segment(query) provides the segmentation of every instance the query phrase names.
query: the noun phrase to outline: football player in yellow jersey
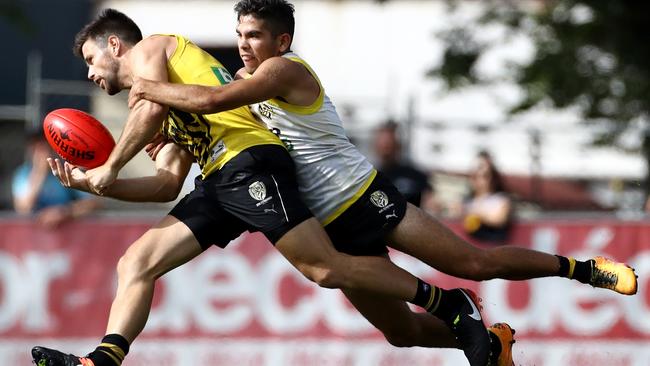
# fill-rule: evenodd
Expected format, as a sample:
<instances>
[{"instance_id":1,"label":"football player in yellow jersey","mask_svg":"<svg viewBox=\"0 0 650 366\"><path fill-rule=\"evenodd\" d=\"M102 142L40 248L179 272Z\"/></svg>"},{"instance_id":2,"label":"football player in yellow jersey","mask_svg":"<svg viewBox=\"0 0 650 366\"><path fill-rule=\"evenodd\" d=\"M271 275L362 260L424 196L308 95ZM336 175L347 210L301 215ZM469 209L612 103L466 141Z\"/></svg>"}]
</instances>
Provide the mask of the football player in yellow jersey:
<instances>
[{"instance_id":1,"label":"football player in yellow jersey","mask_svg":"<svg viewBox=\"0 0 650 366\"><path fill-rule=\"evenodd\" d=\"M300 172L300 144L317 144L316 140L310 140L308 131L310 118L314 124L339 123L337 114L328 113L330 120L323 120L320 113L325 107L322 87L313 70L290 50L294 24L292 5L283 0L242 0L235 7L238 19L238 44L244 67L238 74L244 78L222 87L209 87L164 83L138 79L131 90L129 104L146 99L187 111L209 113L225 110L235 105L249 104L260 118L275 129L275 124L285 123L280 137L291 139L292 155ZM607 288L622 294L631 295L637 292L637 280L634 271L629 266L600 257L585 261L548 254L514 246L507 246L485 249L474 247L453 234L437 221L412 205L407 205L396 195L389 194L383 199L406 205L404 212L399 212L398 222L383 238L381 245L388 245L420 259L438 270L457 277L479 281L495 278L518 280L554 276L567 277L596 287ZM344 289L345 294L370 322L383 332L391 343L400 346L441 346L445 344L445 334L439 323L413 313L400 301L383 298L353 289ZM325 227L339 249L352 251L357 237L354 231L365 230L372 232L372 227L360 227L365 217L342 214ZM490 328L493 349L489 363L500 365L511 365L512 330L506 325L498 324ZM417 287L416 298L443 302L454 295L446 290ZM472 365L485 364L483 351L480 356L471 355L472 339L462 340L455 328L455 333ZM328 227L341 221L351 227L348 233L352 239L347 242ZM370 179L384 190L391 191L390 185L379 174ZM355 212L364 205L370 206L362 196L345 211ZM471 306L455 313L461 320L471 318L474 310ZM432 310L454 330L456 319L451 321ZM315 161L312 173L317 175L319 162ZM302 124L293 128L288 125L288 121ZM309 192L303 191L303 198L307 203ZM481 342L481 336L476 336L474 341ZM436 332L441 332L439 337L432 336ZM381 231L381 224L374 229Z\"/></svg>"},{"instance_id":2,"label":"football player in yellow jersey","mask_svg":"<svg viewBox=\"0 0 650 366\"><path fill-rule=\"evenodd\" d=\"M66 186L128 201L169 201L176 198L193 162L198 162L203 174L196 179L196 189L186 196L157 224L129 247L117 265L118 287L111 309L106 334L97 348L84 358L39 346L32 348L33 359L38 366L119 366L127 355L130 345L145 326L152 301L155 281L165 273L197 256L211 245L223 247L246 230L262 232L289 261L307 277L322 286L370 292L423 305L433 301L433 297L426 298L416 288L433 288L380 256L353 256L336 251L320 223L300 200L293 161L280 140L255 120L245 103L234 100L227 110L203 115L188 113L143 99L133 106L115 148L104 165L86 172L56 159L48 160L53 173ZM131 87L134 78L218 86L223 85L230 79L222 65L183 37L172 35L156 35L143 39L140 30L132 20L118 11L108 9L81 30L75 40L75 53L83 57L88 67L88 78L110 95ZM175 143L160 148L155 159L156 173L152 176L117 180L119 170L158 133ZM441 324L443 340L435 344L457 345L451 333ZM474 299L464 301L480 320ZM446 301L436 301L443 309ZM461 291L458 296L469 296Z\"/></svg>"}]
</instances>

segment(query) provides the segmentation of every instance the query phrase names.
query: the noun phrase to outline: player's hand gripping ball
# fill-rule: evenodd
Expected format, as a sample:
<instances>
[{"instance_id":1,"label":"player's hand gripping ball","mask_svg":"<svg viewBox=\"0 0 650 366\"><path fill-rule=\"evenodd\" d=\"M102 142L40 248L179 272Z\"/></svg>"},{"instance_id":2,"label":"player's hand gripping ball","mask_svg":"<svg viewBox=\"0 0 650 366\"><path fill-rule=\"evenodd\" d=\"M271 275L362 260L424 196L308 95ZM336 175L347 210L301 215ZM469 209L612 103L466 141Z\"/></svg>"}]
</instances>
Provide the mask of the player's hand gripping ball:
<instances>
[{"instance_id":1,"label":"player's hand gripping ball","mask_svg":"<svg viewBox=\"0 0 650 366\"><path fill-rule=\"evenodd\" d=\"M89 114L79 110L67 108L52 110L45 118L43 124L44 133L49 144L57 154L70 163L77 166L90 169L100 166L106 161L115 145L113 137L106 127Z\"/></svg>"}]
</instances>

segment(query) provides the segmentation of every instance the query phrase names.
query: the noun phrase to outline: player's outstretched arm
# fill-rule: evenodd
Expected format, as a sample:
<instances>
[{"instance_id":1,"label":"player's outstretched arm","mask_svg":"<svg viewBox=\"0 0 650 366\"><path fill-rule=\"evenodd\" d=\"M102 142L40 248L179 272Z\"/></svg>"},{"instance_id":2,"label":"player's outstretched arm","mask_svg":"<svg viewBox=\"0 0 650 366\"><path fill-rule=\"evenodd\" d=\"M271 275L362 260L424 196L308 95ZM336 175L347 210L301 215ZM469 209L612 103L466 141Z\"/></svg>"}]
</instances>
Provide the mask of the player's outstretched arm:
<instances>
[{"instance_id":1,"label":"player's outstretched arm","mask_svg":"<svg viewBox=\"0 0 650 366\"><path fill-rule=\"evenodd\" d=\"M291 92L304 74L303 66L281 57L274 57L263 62L250 78L237 80L221 86L209 86L182 84L176 84L140 78L136 78L129 94L129 106L135 106L143 100L152 101L191 113L204 114L216 113L260 102L280 96L285 96Z\"/></svg>"},{"instance_id":2,"label":"player's outstretched arm","mask_svg":"<svg viewBox=\"0 0 650 366\"><path fill-rule=\"evenodd\" d=\"M193 162L192 155L177 145L170 143L163 146L157 154L155 161L156 174L152 176L123 179L118 179L104 192L103 196L131 202L165 202L173 200L177 197ZM86 174L80 169L66 162L65 163L58 159L48 159L52 172L64 186L88 192L95 193L88 187Z\"/></svg>"},{"instance_id":3,"label":"player's outstretched arm","mask_svg":"<svg viewBox=\"0 0 650 366\"><path fill-rule=\"evenodd\" d=\"M135 202L166 202L171 201L177 198L194 160L193 156L183 148L173 143L168 143L158 152L155 161L156 174L154 176L126 179L118 179L107 191L104 195L118 199Z\"/></svg>"},{"instance_id":4,"label":"player's outstretched arm","mask_svg":"<svg viewBox=\"0 0 650 366\"><path fill-rule=\"evenodd\" d=\"M105 164L87 172L89 186L95 193L103 193L114 182L120 169L129 161L149 142L160 129L162 123L168 112L168 107L152 102L144 100L135 105L130 112L120 137L115 147ZM170 37L150 37L140 42L131 50L132 54L131 71L134 77L143 77L155 80L168 80L166 45Z\"/></svg>"}]
</instances>

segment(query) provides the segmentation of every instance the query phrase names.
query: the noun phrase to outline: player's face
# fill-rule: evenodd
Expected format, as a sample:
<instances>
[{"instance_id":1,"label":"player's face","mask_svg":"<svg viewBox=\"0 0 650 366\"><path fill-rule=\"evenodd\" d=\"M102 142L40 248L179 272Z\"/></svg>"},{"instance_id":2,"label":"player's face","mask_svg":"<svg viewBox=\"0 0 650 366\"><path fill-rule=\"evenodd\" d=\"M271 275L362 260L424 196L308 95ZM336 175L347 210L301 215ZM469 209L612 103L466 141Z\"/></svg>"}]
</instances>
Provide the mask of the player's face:
<instances>
[{"instance_id":1,"label":"player's face","mask_svg":"<svg viewBox=\"0 0 650 366\"><path fill-rule=\"evenodd\" d=\"M239 53L244 65L246 71L251 74L257 69L262 62L269 58L281 55L284 50L279 36L274 37L269 29L265 27L264 20L258 19L251 15L244 15L239 18L239 23L237 27L238 43Z\"/></svg>"},{"instance_id":2,"label":"player's face","mask_svg":"<svg viewBox=\"0 0 650 366\"><path fill-rule=\"evenodd\" d=\"M82 47L82 53L85 61L88 67L88 79L91 80L110 95L117 94L121 89L118 80L119 63L114 57L107 47L102 48L93 40L87 40Z\"/></svg>"}]
</instances>

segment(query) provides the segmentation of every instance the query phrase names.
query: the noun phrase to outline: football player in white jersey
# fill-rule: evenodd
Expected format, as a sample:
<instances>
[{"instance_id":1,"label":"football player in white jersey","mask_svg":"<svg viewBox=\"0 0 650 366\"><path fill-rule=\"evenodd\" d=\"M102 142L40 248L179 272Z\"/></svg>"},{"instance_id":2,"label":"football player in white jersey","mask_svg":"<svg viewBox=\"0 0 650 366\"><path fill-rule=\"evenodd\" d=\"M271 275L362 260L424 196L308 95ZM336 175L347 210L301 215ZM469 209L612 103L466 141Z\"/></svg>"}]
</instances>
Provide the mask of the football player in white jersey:
<instances>
[{"instance_id":1,"label":"football player in white jersey","mask_svg":"<svg viewBox=\"0 0 650 366\"><path fill-rule=\"evenodd\" d=\"M478 248L461 239L432 217L405 201L392 185L376 171L346 138L340 119L316 75L306 62L290 50L294 27L293 6L284 0L242 0L235 7L238 19L237 33L239 50L244 66L238 73L235 81L220 87L172 84L139 79L135 81L129 96L130 105L145 99L194 113L212 113L248 104L256 115L283 140L295 162L302 199L321 221L339 251L357 255L386 255L386 245L408 254L449 275L477 281L499 278L511 280L523 280L541 277L561 276L628 295L636 294L637 278L630 266L600 257L584 261L513 246ZM378 296L366 291L342 290L360 312L396 346L421 346L436 347L455 345L453 338L433 316L411 312L404 301ZM475 314L474 302L462 299L467 293L427 286L420 282L413 303L421 305L442 320L453 332L472 365L486 364L483 337L474 332L477 328L470 325ZM509 327L501 324L491 328L492 364L507 365L512 364L511 351L512 334ZM449 319L452 313L460 316Z\"/></svg>"}]
</instances>

